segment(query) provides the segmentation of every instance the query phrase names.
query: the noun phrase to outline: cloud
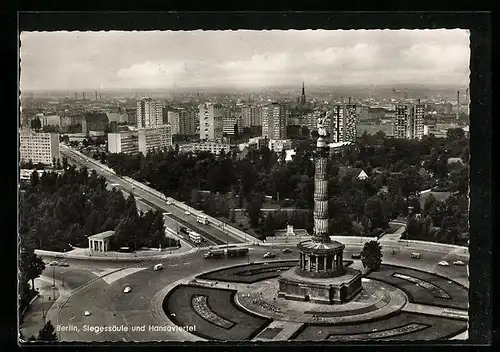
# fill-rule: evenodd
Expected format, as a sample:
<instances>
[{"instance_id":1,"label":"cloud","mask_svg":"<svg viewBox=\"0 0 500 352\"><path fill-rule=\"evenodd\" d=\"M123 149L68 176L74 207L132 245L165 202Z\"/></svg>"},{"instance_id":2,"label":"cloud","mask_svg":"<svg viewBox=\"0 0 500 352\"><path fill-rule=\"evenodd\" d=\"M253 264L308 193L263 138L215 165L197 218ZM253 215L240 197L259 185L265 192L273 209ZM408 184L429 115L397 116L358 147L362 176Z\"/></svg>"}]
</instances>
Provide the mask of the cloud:
<instances>
[{"instance_id":1,"label":"cloud","mask_svg":"<svg viewBox=\"0 0 500 352\"><path fill-rule=\"evenodd\" d=\"M22 87L26 89L75 89L103 87L112 88L170 88L174 86L223 86L227 83L250 87L290 84L299 84L303 81L313 84L348 84L353 83L378 84L396 81L424 84L436 80L445 84L468 84L469 70L469 33L464 30L444 30L361 30L339 31L316 30L264 31L238 31L74 32L23 32L21 36L21 74Z\"/></svg>"},{"instance_id":2,"label":"cloud","mask_svg":"<svg viewBox=\"0 0 500 352\"><path fill-rule=\"evenodd\" d=\"M140 63L134 64L129 67L118 70L117 77L123 81L123 83L134 84L141 87L153 87L159 85L164 87L174 85L186 72L186 63L183 61L165 61L159 62L148 61Z\"/></svg>"},{"instance_id":3,"label":"cloud","mask_svg":"<svg viewBox=\"0 0 500 352\"><path fill-rule=\"evenodd\" d=\"M354 68L367 68L374 65L379 57L379 47L367 44L357 44L350 47L331 47L321 50L314 50L303 54L308 63L314 65L333 65L338 67L347 65Z\"/></svg>"}]
</instances>

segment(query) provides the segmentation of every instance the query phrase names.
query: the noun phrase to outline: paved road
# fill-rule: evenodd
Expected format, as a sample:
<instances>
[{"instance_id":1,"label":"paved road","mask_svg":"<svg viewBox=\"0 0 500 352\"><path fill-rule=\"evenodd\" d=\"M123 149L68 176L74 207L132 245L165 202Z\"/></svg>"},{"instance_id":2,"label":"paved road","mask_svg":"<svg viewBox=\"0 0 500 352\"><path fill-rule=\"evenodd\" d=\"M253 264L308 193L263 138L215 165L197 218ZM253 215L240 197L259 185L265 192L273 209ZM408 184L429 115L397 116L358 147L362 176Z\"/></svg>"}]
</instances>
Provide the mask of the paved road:
<instances>
[{"instance_id":1,"label":"paved road","mask_svg":"<svg viewBox=\"0 0 500 352\"><path fill-rule=\"evenodd\" d=\"M281 249L252 247L248 257L217 260L213 259L203 259L200 253L191 253L180 257L161 260L165 267L164 271L156 272L149 267L122 277L108 285L104 280L100 280L74 295L62 310L59 319L59 324L68 324L73 323L82 327L83 324L110 325L118 326L125 325L130 328L136 325L146 325L146 331L106 332L97 335L90 332L65 332L60 335L63 340L96 341L122 341L124 337L126 341L183 340L182 334L174 332L157 332L147 331L148 326L161 324L152 306L152 302L155 296L167 286L197 274L222 267L255 261L263 261L262 256L266 251L274 251L279 254L277 259L297 259L297 249L288 254L281 253ZM437 266L437 262L444 260L452 261L456 259L462 259L459 255L438 253L422 251L422 260L410 260L407 252L403 249L392 255L389 249L384 249L384 262L388 264L402 265L428 271L447 276L467 286L467 266L457 266L443 267ZM361 246L348 245L345 251L345 258L349 259L351 254L359 252ZM91 317L83 317L83 312L86 308L92 312ZM125 286L130 286L132 291L126 294L122 292Z\"/></svg>"},{"instance_id":2,"label":"paved road","mask_svg":"<svg viewBox=\"0 0 500 352\"><path fill-rule=\"evenodd\" d=\"M117 184L122 191L129 193L133 192L136 197L140 197L144 203L157 208L165 212L170 212L173 220L181 223L185 226L203 235L213 242L218 244L235 243L241 243L242 241L230 235L223 230L211 225L204 225L197 222L195 215L186 215L184 211L173 205L170 205L165 201L139 188L132 185L118 176L88 161L70 149L62 146L60 153L67 157L69 162L75 163L96 171L100 175L106 178L110 184Z\"/></svg>"}]
</instances>

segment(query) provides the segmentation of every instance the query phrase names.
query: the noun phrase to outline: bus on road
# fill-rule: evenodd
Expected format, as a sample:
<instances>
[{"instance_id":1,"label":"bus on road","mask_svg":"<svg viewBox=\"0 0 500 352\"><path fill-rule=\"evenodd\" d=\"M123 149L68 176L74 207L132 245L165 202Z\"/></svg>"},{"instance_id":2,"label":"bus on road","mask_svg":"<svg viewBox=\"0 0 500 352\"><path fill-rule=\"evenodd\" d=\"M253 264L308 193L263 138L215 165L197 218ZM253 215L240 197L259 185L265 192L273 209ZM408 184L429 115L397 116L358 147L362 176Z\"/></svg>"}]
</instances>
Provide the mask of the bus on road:
<instances>
[{"instance_id":1,"label":"bus on road","mask_svg":"<svg viewBox=\"0 0 500 352\"><path fill-rule=\"evenodd\" d=\"M204 215L198 215L197 218L197 222L202 224L206 225L210 222L208 222L208 218Z\"/></svg>"},{"instance_id":2,"label":"bus on road","mask_svg":"<svg viewBox=\"0 0 500 352\"><path fill-rule=\"evenodd\" d=\"M231 249L227 249L227 255L230 257L235 257L244 256L248 254L249 250L248 248L233 248Z\"/></svg>"},{"instance_id":3,"label":"bus on road","mask_svg":"<svg viewBox=\"0 0 500 352\"><path fill-rule=\"evenodd\" d=\"M188 236L189 234L189 238L193 243L197 244L201 244L201 235L193 231L189 231Z\"/></svg>"}]
</instances>

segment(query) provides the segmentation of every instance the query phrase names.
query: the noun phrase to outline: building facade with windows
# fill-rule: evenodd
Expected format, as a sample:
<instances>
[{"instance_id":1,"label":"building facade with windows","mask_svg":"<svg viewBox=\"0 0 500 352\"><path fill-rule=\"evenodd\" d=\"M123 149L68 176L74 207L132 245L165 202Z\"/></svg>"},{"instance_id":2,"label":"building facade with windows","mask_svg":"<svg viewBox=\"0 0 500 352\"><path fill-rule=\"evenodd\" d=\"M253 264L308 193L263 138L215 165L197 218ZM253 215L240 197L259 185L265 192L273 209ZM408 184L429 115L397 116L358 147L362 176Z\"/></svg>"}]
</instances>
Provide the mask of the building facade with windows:
<instances>
[{"instance_id":1,"label":"building facade with windows","mask_svg":"<svg viewBox=\"0 0 500 352\"><path fill-rule=\"evenodd\" d=\"M231 149L231 145L226 143L206 142L200 143L192 143L184 144L179 146L179 150L182 152L194 152L192 153L201 152L209 152L215 155L219 154L223 151L228 154Z\"/></svg>"},{"instance_id":2,"label":"building facade with windows","mask_svg":"<svg viewBox=\"0 0 500 352\"><path fill-rule=\"evenodd\" d=\"M108 133L108 153L117 153L134 154L139 152L138 137L137 133L131 132L122 132L118 133Z\"/></svg>"},{"instance_id":3,"label":"building facade with windows","mask_svg":"<svg viewBox=\"0 0 500 352\"><path fill-rule=\"evenodd\" d=\"M266 137L270 140L277 140L286 139L286 128L287 124L286 117L286 109L281 105L277 103L272 103L267 105L262 108L262 136Z\"/></svg>"},{"instance_id":4,"label":"building facade with windows","mask_svg":"<svg viewBox=\"0 0 500 352\"><path fill-rule=\"evenodd\" d=\"M251 106L243 106L241 109L241 114L242 118L241 125L242 123L242 128L254 126L262 126L262 107L254 105L249 105Z\"/></svg>"},{"instance_id":5,"label":"building facade with windows","mask_svg":"<svg viewBox=\"0 0 500 352\"><path fill-rule=\"evenodd\" d=\"M344 142L355 142L357 134L356 128L356 124L358 116L358 110L355 104L340 104L338 105L334 105L332 110L329 115L330 123L330 130L331 142L335 143Z\"/></svg>"},{"instance_id":6,"label":"building facade with windows","mask_svg":"<svg viewBox=\"0 0 500 352\"><path fill-rule=\"evenodd\" d=\"M421 104L409 105L403 104L405 105L397 105L396 108L394 121L393 126L393 138L410 139L421 139L424 134L424 126L423 121L425 105Z\"/></svg>"},{"instance_id":7,"label":"building facade with windows","mask_svg":"<svg viewBox=\"0 0 500 352\"><path fill-rule=\"evenodd\" d=\"M268 144L268 148L272 151L277 152L281 152L284 150L286 150L291 149L292 145L292 141L290 140L269 140Z\"/></svg>"},{"instance_id":8,"label":"building facade with windows","mask_svg":"<svg viewBox=\"0 0 500 352\"><path fill-rule=\"evenodd\" d=\"M162 126L163 124L163 111L164 105L162 102L153 100L150 98L143 98L137 102L136 115L136 122L138 128L148 128Z\"/></svg>"},{"instance_id":9,"label":"building facade with windows","mask_svg":"<svg viewBox=\"0 0 500 352\"><path fill-rule=\"evenodd\" d=\"M26 162L30 161L35 164L40 163L50 165L53 163L53 159L60 159L59 140L59 133L39 133L26 129L22 129L20 132L20 162Z\"/></svg>"},{"instance_id":10,"label":"building facade with windows","mask_svg":"<svg viewBox=\"0 0 500 352\"><path fill-rule=\"evenodd\" d=\"M153 150L159 150L171 147L173 143L172 140L172 127L169 124L165 125L156 127L144 128L138 130L138 145L139 151L145 155L149 152Z\"/></svg>"},{"instance_id":11,"label":"building facade with windows","mask_svg":"<svg viewBox=\"0 0 500 352\"><path fill-rule=\"evenodd\" d=\"M167 114L167 121L169 125L170 123L172 130L172 135L180 134L180 115L179 111L168 111Z\"/></svg>"},{"instance_id":12,"label":"building facade with windows","mask_svg":"<svg viewBox=\"0 0 500 352\"><path fill-rule=\"evenodd\" d=\"M196 112L190 109L179 108L178 110L179 116L179 134L184 135L191 135L195 134L196 130Z\"/></svg>"},{"instance_id":13,"label":"building facade with windows","mask_svg":"<svg viewBox=\"0 0 500 352\"><path fill-rule=\"evenodd\" d=\"M198 106L199 126L199 130L200 140L205 141L214 141L221 140L223 136L223 120L226 115L226 109L220 104L206 103Z\"/></svg>"}]
</instances>

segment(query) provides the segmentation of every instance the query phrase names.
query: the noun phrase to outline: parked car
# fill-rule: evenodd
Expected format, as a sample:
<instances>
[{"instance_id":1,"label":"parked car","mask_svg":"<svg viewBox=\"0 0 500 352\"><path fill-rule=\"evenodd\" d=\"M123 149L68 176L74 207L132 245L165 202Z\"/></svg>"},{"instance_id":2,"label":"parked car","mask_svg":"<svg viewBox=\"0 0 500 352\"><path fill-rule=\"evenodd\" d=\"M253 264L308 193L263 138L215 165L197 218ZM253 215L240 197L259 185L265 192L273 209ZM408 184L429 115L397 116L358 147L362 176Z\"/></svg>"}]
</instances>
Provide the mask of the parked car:
<instances>
[{"instance_id":1,"label":"parked car","mask_svg":"<svg viewBox=\"0 0 500 352\"><path fill-rule=\"evenodd\" d=\"M85 311L84 314L84 316L89 316L92 314L88 311Z\"/></svg>"},{"instance_id":2,"label":"parked car","mask_svg":"<svg viewBox=\"0 0 500 352\"><path fill-rule=\"evenodd\" d=\"M361 254L357 253L353 254L351 256L352 259L361 259Z\"/></svg>"},{"instance_id":3,"label":"parked car","mask_svg":"<svg viewBox=\"0 0 500 352\"><path fill-rule=\"evenodd\" d=\"M59 262L57 261L53 261L48 265L53 266L58 266Z\"/></svg>"},{"instance_id":4,"label":"parked car","mask_svg":"<svg viewBox=\"0 0 500 352\"><path fill-rule=\"evenodd\" d=\"M163 216L172 215L172 213L170 212L165 212L164 211Z\"/></svg>"},{"instance_id":5,"label":"parked car","mask_svg":"<svg viewBox=\"0 0 500 352\"><path fill-rule=\"evenodd\" d=\"M168 205L172 205L172 202L171 201L167 201L166 204Z\"/></svg>"},{"instance_id":6,"label":"parked car","mask_svg":"<svg viewBox=\"0 0 500 352\"><path fill-rule=\"evenodd\" d=\"M455 261L454 260L453 265L463 266L466 264L462 261L458 260L459 261Z\"/></svg>"},{"instance_id":7,"label":"parked car","mask_svg":"<svg viewBox=\"0 0 500 352\"><path fill-rule=\"evenodd\" d=\"M272 252L268 252L264 254L263 258L275 258L276 256L276 254Z\"/></svg>"},{"instance_id":8,"label":"parked car","mask_svg":"<svg viewBox=\"0 0 500 352\"><path fill-rule=\"evenodd\" d=\"M446 261L441 261L437 264L440 266L449 266L449 263Z\"/></svg>"},{"instance_id":9,"label":"parked car","mask_svg":"<svg viewBox=\"0 0 500 352\"><path fill-rule=\"evenodd\" d=\"M65 262L59 262L58 266L65 267L69 267L69 264Z\"/></svg>"},{"instance_id":10,"label":"parked car","mask_svg":"<svg viewBox=\"0 0 500 352\"><path fill-rule=\"evenodd\" d=\"M284 253L290 253L293 251L289 248L286 248L281 251Z\"/></svg>"},{"instance_id":11,"label":"parked car","mask_svg":"<svg viewBox=\"0 0 500 352\"><path fill-rule=\"evenodd\" d=\"M415 259L419 259L421 258L421 254L419 253L413 252L415 253L410 253L410 258Z\"/></svg>"},{"instance_id":12,"label":"parked car","mask_svg":"<svg viewBox=\"0 0 500 352\"><path fill-rule=\"evenodd\" d=\"M131 288L127 286L127 288L126 286L123 292L125 293L129 293L131 290Z\"/></svg>"},{"instance_id":13,"label":"parked car","mask_svg":"<svg viewBox=\"0 0 500 352\"><path fill-rule=\"evenodd\" d=\"M192 214L188 211L185 211L184 213L185 215L189 215Z\"/></svg>"}]
</instances>

